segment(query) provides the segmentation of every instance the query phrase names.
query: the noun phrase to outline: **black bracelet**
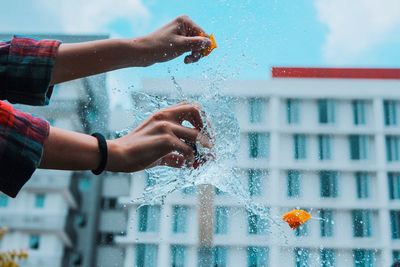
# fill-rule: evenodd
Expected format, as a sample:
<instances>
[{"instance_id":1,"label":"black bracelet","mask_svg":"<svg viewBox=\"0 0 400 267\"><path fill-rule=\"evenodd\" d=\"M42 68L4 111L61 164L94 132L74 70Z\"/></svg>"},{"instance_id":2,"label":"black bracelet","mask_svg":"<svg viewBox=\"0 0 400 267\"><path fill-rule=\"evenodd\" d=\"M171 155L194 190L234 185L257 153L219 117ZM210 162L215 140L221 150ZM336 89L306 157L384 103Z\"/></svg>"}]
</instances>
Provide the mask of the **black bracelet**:
<instances>
[{"instance_id":1,"label":"black bracelet","mask_svg":"<svg viewBox=\"0 0 400 267\"><path fill-rule=\"evenodd\" d=\"M98 133L93 133L92 136L93 136L97 139L99 148L100 156L101 156L99 165L98 166L95 170L92 170L92 173L96 175L98 175L102 173L106 167L108 156L108 150L106 140L104 136L102 134Z\"/></svg>"}]
</instances>

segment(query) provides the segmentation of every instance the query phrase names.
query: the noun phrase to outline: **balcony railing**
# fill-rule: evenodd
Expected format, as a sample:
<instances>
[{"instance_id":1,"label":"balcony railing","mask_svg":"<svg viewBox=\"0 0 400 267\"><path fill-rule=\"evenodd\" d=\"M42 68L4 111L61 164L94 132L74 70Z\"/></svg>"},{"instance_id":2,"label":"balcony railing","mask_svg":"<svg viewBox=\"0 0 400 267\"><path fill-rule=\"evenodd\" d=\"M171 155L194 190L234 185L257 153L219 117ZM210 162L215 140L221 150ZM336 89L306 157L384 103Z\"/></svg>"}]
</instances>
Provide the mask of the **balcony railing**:
<instances>
[{"instance_id":1,"label":"balcony railing","mask_svg":"<svg viewBox=\"0 0 400 267\"><path fill-rule=\"evenodd\" d=\"M46 214L39 214L37 213L33 214L17 212L7 211L0 211L0 227L6 227L12 230L27 231L53 232L57 234L69 245L75 244L76 238L76 233L73 226L74 220L74 213L71 211L66 214L62 215Z\"/></svg>"}]
</instances>

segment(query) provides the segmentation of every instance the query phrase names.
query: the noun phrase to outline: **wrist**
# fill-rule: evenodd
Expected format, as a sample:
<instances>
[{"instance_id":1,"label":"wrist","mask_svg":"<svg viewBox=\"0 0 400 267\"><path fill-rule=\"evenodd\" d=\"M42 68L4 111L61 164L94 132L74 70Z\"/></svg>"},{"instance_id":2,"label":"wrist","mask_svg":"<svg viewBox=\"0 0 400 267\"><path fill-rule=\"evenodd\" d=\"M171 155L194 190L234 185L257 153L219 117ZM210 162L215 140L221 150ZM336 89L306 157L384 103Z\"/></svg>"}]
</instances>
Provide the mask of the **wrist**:
<instances>
[{"instance_id":1,"label":"wrist","mask_svg":"<svg viewBox=\"0 0 400 267\"><path fill-rule=\"evenodd\" d=\"M126 62L124 63L129 67L146 67L154 64L155 62L151 60L152 58L152 51L150 41L146 36L142 37L128 39L124 39L122 46L126 49L125 58Z\"/></svg>"},{"instance_id":2,"label":"wrist","mask_svg":"<svg viewBox=\"0 0 400 267\"><path fill-rule=\"evenodd\" d=\"M108 154L108 159L105 170L108 171L114 171L112 172L122 171L124 167L123 168L124 164L123 150L116 140L107 140Z\"/></svg>"}]
</instances>

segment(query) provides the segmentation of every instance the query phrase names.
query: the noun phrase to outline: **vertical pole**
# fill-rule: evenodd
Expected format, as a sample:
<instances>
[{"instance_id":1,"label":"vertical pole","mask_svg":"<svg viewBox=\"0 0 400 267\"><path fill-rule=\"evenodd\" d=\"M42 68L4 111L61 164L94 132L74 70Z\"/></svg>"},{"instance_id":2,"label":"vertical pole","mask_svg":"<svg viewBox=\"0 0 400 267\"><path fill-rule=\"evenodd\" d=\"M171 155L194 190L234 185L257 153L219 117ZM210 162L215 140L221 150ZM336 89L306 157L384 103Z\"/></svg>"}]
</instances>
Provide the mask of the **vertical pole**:
<instances>
[{"instance_id":1,"label":"vertical pole","mask_svg":"<svg viewBox=\"0 0 400 267\"><path fill-rule=\"evenodd\" d=\"M199 267L211 267L213 263L213 255L212 251L213 243L213 226L214 214L213 209L214 187L211 185L199 185L199 219L198 223L199 227Z\"/></svg>"}]
</instances>

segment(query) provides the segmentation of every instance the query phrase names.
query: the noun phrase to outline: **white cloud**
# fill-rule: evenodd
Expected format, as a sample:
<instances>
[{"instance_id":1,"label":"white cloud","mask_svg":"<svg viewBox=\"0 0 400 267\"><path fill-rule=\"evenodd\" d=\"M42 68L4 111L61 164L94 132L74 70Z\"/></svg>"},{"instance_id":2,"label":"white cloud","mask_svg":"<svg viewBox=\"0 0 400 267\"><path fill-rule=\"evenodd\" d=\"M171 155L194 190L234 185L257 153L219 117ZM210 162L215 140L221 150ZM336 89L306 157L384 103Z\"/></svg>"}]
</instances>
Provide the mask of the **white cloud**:
<instances>
[{"instance_id":1,"label":"white cloud","mask_svg":"<svg viewBox=\"0 0 400 267\"><path fill-rule=\"evenodd\" d=\"M360 57L371 49L393 38L393 34L400 29L400 0L314 0L319 20L328 27L328 32L323 49L325 60L329 63L337 64L348 63Z\"/></svg>"},{"instance_id":2,"label":"white cloud","mask_svg":"<svg viewBox=\"0 0 400 267\"><path fill-rule=\"evenodd\" d=\"M150 17L149 11L141 0L119 0L115 1L109 0L64 0L60 1L48 0L14 0L3 3L2 14L0 17L0 31L5 32L22 32L41 33L46 32L69 33L82 33L105 32L109 31L108 25L116 20L123 20L130 24L126 27L137 27L145 20Z\"/></svg>"}]
</instances>

